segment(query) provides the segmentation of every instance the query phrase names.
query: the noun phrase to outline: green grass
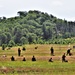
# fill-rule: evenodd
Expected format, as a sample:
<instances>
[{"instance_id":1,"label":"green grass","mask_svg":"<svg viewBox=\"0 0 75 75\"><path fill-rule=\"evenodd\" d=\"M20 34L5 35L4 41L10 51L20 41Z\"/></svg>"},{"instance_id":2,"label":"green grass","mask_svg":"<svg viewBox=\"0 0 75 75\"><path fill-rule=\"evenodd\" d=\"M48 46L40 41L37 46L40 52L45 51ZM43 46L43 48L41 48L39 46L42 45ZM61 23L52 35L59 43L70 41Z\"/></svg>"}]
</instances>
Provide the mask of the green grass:
<instances>
[{"instance_id":1,"label":"green grass","mask_svg":"<svg viewBox=\"0 0 75 75\"><path fill-rule=\"evenodd\" d=\"M7 74L11 75L12 74L17 75L15 74L19 75L23 74L24 75L75 75L75 63L63 63L59 61L56 61L52 63L50 62L44 61L40 62L42 61L31 62L33 61L25 61L27 62L19 61L12 61L14 62L10 61L11 62L7 61L5 62L4 60L4 62L0 62L0 69L2 69L2 71L6 69L5 68L7 68L6 70L7 70L5 73L0 71L1 74L0 75L2 74L2 73L6 75L6 74L9 75ZM4 68L2 67L6 67Z\"/></svg>"},{"instance_id":2,"label":"green grass","mask_svg":"<svg viewBox=\"0 0 75 75\"><path fill-rule=\"evenodd\" d=\"M1 47L0 50L0 75L75 75L75 52L73 49L72 53L73 51L73 56L67 56L67 58L69 62L67 64L66 62L62 63L61 58L62 55L65 51L66 53L67 47L67 45L61 45L61 47L60 49L60 45L39 45L38 44L38 49L36 50L34 49L36 45L25 45L26 49L27 49L26 51L22 51L21 55L24 55L20 57L18 57L17 52L17 50L19 47L14 47L9 50L4 50L6 51L1 50ZM55 56L52 57L52 56L50 56L50 47L53 46L55 51L53 52L55 52ZM10 57L13 55L14 55L16 59L16 61L10 61ZM34 54L35 56L37 61L36 62L32 62L31 59ZM50 57L54 58L53 59L54 62L53 63L49 62L48 61ZM23 61L22 60L23 56L25 56L26 60L25 62ZM1 56L5 54L7 57L4 58ZM21 48L22 50L22 47L20 47Z\"/></svg>"}]
</instances>

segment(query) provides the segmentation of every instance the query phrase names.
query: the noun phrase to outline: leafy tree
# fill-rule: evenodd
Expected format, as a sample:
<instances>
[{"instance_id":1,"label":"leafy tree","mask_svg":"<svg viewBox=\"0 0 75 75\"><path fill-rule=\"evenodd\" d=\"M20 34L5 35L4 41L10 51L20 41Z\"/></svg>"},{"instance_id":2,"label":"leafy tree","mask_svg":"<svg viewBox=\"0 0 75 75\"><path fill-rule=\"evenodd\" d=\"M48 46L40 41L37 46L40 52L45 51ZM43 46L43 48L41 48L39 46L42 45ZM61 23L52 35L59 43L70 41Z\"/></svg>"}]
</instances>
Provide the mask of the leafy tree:
<instances>
[{"instance_id":1,"label":"leafy tree","mask_svg":"<svg viewBox=\"0 0 75 75\"><path fill-rule=\"evenodd\" d=\"M46 25L43 25L43 29L42 27L43 33L43 38L45 39L49 38L47 36L47 32Z\"/></svg>"},{"instance_id":2,"label":"leafy tree","mask_svg":"<svg viewBox=\"0 0 75 75\"><path fill-rule=\"evenodd\" d=\"M7 43L9 43L9 41L10 41L12 36L11 35L9 32L5 32L5 34L7 37Z\"/></svg>"},{"instance_id":3,"label":"leafy tree","mask_svg":"<svg viewBox=\"0 0 75 75\"><path fill-rule=\"evenodd\" d=\"M25 44L29 43L28 42L28 39L24 37L23 38L22 36L20 40L22 45Z\"/></svg>"},{"instance_id":4,"label":"leafy tree","mask_svg":"<svg viewBox=\"0 0 75 75\"><path fill-rule=\"evenodd\" d=\"M6 44L2 44L2 50L5 50L6 46Z\"/></svg>"},{"instance_id":5,"label":"leafy tree","mask_svg":"<svg viewBox=\"0 0 75 75\"><path fill-rule=\"evenodd\" d=\"M27 12L25 11L19 11L18 13L20 17L22 16L26 16L27 14Z\"/></svg>"},{"instance_id":6,"label":"leafy tree","mask_svg":"<svg viewBox=\"0 0 75 75\"><path fill-rule=\"evenodd\" d=\"M21 45L29 43L32 44L32 43L37 44L35 43L46 44L51 44L51 43L55 44L53 43L57 44L61 44L60 41L62 38L62 44L72 43L74 42L73 38L74 40L75 34L75 22L65 20L65 19L63 20L56 17L51 14L46 13L36 10L29 10L31 11L26 12L28 11L18 11L18 14L19 16L12 17L8 18L4 17L0 17L0 45L4 44L8 44L6 45L10 44L11 39L15 44ZM67 38L71 38L70 39L66 41ZM72 37L73 39L71 39Z\"/></svg>"},{"instance_id":7,"label":"leafy tree","mask_svg":"<svg viewBox=\"0 0 75 75\"><path fill-rule=\"evenodd\" d=\"M3 32L0 36L1 41L1 45L4 44L6 44L7 40L7 37Z\"/></svg>"},{"instance_id":8,"label":"leafy tree","mask_svg":"<svg viewBox=\"0 0 75 75\"><path fill-rule=\"evenodd\" d=\"M10 40L8 46L10 47L15 46L15 42L12 40Z\"/></svg>"}]
</instances>

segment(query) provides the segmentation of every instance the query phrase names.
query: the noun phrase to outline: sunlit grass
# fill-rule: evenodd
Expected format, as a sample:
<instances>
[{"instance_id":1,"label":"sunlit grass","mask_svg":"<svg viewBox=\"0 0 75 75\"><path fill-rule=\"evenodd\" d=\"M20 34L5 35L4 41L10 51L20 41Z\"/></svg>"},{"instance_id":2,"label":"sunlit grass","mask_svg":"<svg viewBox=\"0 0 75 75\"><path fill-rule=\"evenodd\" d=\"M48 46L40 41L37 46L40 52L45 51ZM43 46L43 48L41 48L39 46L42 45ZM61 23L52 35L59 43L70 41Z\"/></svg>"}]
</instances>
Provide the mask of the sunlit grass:
<instances>
[{"instance_id":1,"label":"sunlit grass","mask_svg":"<svg viewBox=\"0 0 75 75\"><path fill-rule=\"evenodd\" d=\"M46 61L40 62L42 61L31 62L33 61L25 61L27 62L19 61L13 61L15 62L9 61L11 62L7 61L5 62L4 60L4 62L0 62L0 68L4 67L3 66L9 69L10 70L9 73L15 74L15 75L19 73L19 74L23 73L21 74L26 73L32 75L33 74L38 75L36 74L42 75L40 74L45 75L64 75L62 74L69 75L74 75L75 71L75 63L66 63L58 62L58 61L51 63Z\"/></svg>"},{"instance_id":2,"label":"sunlit grass","mask_svg":"<svg viewBox=\"0 0 75 75\"><path fill-rule=\"evenodd\" d=\"M72 45L71 45L73 56L68 56L66 57L68 61L68 63L62 63L61 58L63 53L66 53L68 46L69 45L55 45L49 44L51 45L44 45L35 44L31 45L27 45L23 46L13 47L9 50L5 49L7 50L1 50L1 46L0 49L0 75L75 75L75 51L72 47L74 46ZM50 47L53 46L54 48L54 52L55 56L51 56L50 53ZM36 57L36 62L32 62L31 59L33 55ZM21 55L22 56L18 57L18 48L22 49L21 50ZM11 61L10 59L12 55L15 57L16 61ZM48 61L50 57L52 57L54 62L53 63L49 62ZM26 47L26 51L24 51L23 52L22 47ZM26 61L22 61L23 57L24 55L26 59ZM1 56L5 55L8 57L3 57ZM38 47L36 50L35 47L38 46Z\"/></svg>"}]
</instances>

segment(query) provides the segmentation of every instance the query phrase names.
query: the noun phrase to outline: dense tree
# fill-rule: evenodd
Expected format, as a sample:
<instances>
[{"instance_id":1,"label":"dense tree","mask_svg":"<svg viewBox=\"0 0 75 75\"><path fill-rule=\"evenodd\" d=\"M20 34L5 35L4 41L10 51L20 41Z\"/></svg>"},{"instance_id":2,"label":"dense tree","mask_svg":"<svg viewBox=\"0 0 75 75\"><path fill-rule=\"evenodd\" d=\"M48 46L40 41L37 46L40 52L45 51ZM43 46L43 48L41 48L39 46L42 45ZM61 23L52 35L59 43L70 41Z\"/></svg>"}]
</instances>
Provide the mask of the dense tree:
<instances>
[{"instance_id":1,"label":"dense tree","mask_svg":"<svg viewBox=\"0 0 75 75\"><path fill-rule=\"evenodd\" d=\"M22 36L20 40L22 45L25 44L29 43L28 42L28 39L24 37L23 38Z\"/></svg>"},{"instance_id":2,"label":"dense tree","mask_svg":"<svg viewBox=\"0 0 75 75\"><path fill-rule=\"evenodd\" d=\"M9 32L5 32L5 33L7 37L7 43L9 43L9 41L10 41L12 36L11 35Z\"/></svg>"},{"instance_id":3,"label":"dense tree","mask_svg":"<svg viewBox=\"0 0 75 75\"><path fill-rule=\"evenodd\" d=\"M18 28L17 31L14 36L14 40L16 44L21 42L20 41L20 40L22 36L21 29Z\"/></svg>"},{"instance_id":4,"label":"dense tree","mask_svg":"<svg viewBox=\"0 0 75 75\"><path fill-rule=\"evenodd\" d=\"M1 39L0 43L1 41L1 45L4 44L6 44L7 40L7 37L3 32L0 36L0 41Z\"/></svg>"},{"instance_id":5,"label":"dense tree","mask_svg":"<svg viewBox=\"0 0 75 75\"><path fill-rule=\"evenodd\" d=\"M43 38L46 39L47 39L47 32L46 25L43 25L42 29L43 31Z\"/></svg>"},{"instance_id":6,"label":"dense tree","mask_svg":"<svg viewBox=\"0 0 75 75\"><path fill-rule=\"evenodd\" d=\"M19 11L18 13L20 17L22 16L26 16L27 14L27 12L25 11Z\"/></svg>"},{"instance_id":7,"label":"dense tree","mask_svg":"<svg viewBox=\"0 0 75 75\"><path fill-rule=\"evenodd\" d=\"M39 43L41 44L46 43L44 44L49 43L61 44L61 38L62 40L62 44L73 43L75 40L75 22L65 20L64 18L64 20L57 18L51 14L48 14L46 11L45 13L40 11L34 10L35 11L29 10L31 11L26 12L28 11L18 11L18 16L13 17L9 18L4 17L0 17L0 45L4 44L11 45L17 45L17 44L21 45L31 43L29 44L34 43ZM68 40L66 39L71 38Z\"/></svg>"},{"instance_id":8,"label":"dense tree","mask_svg":"<svg viewBox=\"0 0 75 75\"><path fill-rule=\"evenodd\" d=\"M9 47L15 46L15 42L12 40L10 40L8 44Z\"/></svg>"}]
</instances>

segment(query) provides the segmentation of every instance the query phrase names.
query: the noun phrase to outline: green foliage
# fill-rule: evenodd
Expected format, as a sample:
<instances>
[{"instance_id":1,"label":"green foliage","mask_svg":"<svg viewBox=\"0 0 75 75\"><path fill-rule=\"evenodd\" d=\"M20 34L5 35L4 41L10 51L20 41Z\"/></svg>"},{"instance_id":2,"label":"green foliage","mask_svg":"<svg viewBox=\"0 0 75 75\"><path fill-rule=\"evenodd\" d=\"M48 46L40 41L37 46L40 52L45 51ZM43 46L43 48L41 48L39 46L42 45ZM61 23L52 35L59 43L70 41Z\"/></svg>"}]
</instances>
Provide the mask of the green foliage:
<instances>
[{"instance_id":1,"label":"green foliage","mask_svg":"<svg viewBox=\"0 0 75 75\"><path fill-rule=\"evenodd\" d=\"M7 44L8 45L11 40L13 40L16 46L16 44L24 45L23 44L31 43L29 44L34 43L54 43L59 44L61 43L60 40L63 39L62 43L63 41L63 44L65 44L69 42L65 41L65 39L75 37L75 22L70 21L66 21L64 18L64 20L57 18L51 14L50 15L47 13L46 13L39 11L35 10L33 11L31 10L27 12L25 11L18 11L18 15L20 16L17 16L9 18L4 17L0 18L0 45L5 44ZM74 40L72 39L71 39L71 41ZM75 41L72 42L73 43Z\"/></svg>"},{"instance_id":2,"label":"green foliage","mask_svg":"<svg viewBox=\"0 0 75 75\"><path fill-rule=\"evenodd\" d=\"M10 40L8 46L10 47L15 46L15 42L12 40Z\"/></svg>"},{"instance_id":3,"label":"green foliage","mask_svg":"<svg viewBox=\"0 0 75 75\"><path fill-rule=\"evenodd\" d=\"M22 36L20 40L22 45L25 44L29 43L28 42L28 39L24 37L23 38Z\"/></svg>"},{"instance_id":4,"label":"green foliage","mask_svg":"<svg viewBox=\"0 0 75 75\"><path fill-rule=\"evenodd\" d=\"M6 44L2 44L2 50L5 50L6 46Z\"/></svg>"},{"instance_id":5,"label":"green foliage","mask_svg":"<svg viewBox=\"0 0 75 75\"><path fill-rule=\"evenodd\" d=\"M4 44L6 44L7 40L7 35L6 37L5 33L2 33L1 35L0 33L0 37L1 41L0 40L2 46L3 43Z\"/></svg>"}]
</instances>

